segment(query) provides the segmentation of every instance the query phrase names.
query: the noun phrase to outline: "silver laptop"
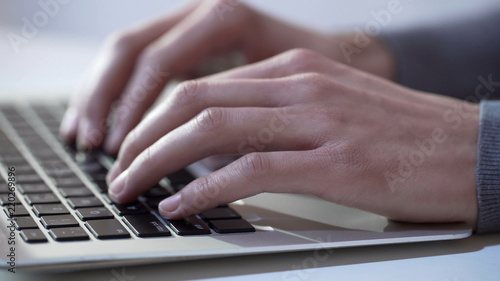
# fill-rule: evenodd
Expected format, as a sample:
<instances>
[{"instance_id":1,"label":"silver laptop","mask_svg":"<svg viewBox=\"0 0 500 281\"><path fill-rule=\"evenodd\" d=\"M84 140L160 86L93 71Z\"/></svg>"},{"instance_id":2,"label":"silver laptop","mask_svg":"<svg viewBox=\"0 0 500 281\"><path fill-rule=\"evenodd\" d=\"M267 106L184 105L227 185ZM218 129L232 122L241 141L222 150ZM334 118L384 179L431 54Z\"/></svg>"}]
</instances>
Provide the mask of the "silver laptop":
<instances>
[{"instance_id":1,"label":"silver laptop","mask_svg":"<svg viewBox=\"0 0 500 281\"><path fill-rule=\"evenodd\" d=\"M84 153L76 151L74 147L59 140L57 134L64 107L62 102L31 104L0 104L0 201L1 205L0 224L0 268L11 271L30 270L58 271L199 259L228 256L360 246L465 238L471 234L471 229L463 223L443 224L412 224L389 221L384 217L326 202L310 196L283 194L263 194L228 204L182 220L170 221L163 219L157 211L158 202L176 192L195 178L209 172L202 164L196 163L164 178L135 202L127 205L116 205L108 199L105 178L107 170L113 162L112 158L100 152Z\"/></svg>"}]
</instances>

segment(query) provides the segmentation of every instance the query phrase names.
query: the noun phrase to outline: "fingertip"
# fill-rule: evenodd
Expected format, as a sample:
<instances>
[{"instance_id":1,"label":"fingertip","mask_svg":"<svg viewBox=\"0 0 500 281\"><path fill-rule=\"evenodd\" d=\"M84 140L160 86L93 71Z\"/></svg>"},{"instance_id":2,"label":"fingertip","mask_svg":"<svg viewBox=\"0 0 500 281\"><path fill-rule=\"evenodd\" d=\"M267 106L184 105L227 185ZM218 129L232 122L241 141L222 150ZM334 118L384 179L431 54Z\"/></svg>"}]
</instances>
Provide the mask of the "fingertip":
<instances>
[{"instance_id":1,"label":"fingertip","mask_svg":"<svg viewBox=\"0 0 500 281\"><path fill-rule=\"evenodd\" d=\"M160 214L164 217L168 219L177 219L182 217L181 213L179 212L180 204L182 200L182 197L180 193L176 193L176 194L160 202L159 207Z\"/></svg>"},{"instance_id":2,"label":"fingertip","mask_svg":"<svg viewBox=\"0 0 500 281\"><path fill-rule=\"evenodd\" d=\"M108 184L112 183L116 178L122 171L119 164L118 165L118 161L116 161L112 166L109 171L106 177L106 180Z\"/></svg>"},{"instance_id":3,"label":"fingertip","mask_svg":"<svg viewBox=\"0 0 500 281\"><path fill-rule=\"evenodd\" d=\"M76 110L69 108L65 113L62 120L59 130L59 133L61 137L67 141L74 141L76 137L76 134L78 126L78 115L76 111Z\"/></svg>"}]
</instances>

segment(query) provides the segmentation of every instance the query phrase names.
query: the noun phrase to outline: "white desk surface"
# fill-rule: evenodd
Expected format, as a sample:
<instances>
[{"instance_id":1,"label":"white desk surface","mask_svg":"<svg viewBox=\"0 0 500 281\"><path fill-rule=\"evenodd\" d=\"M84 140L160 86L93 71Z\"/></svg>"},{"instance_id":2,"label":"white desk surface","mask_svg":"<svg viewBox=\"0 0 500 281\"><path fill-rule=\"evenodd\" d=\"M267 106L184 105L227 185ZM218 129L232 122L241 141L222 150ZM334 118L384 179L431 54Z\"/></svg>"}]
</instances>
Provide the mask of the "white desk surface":
<instances>
[{"instance_id":1,"label":"white desk surface","mask_svg":"<svg viewBox=\"0 0 500 281\"><path fill-rule=\"evenodd\" d=\"M337 249L325 260L316 260L314 251L236 257L108 269L48 275L34 274L23 272L12 274L5 271L0 273L0 280L46 280L55 281L59 280L130 281L163 280L190 280L194 279L211 280L382 280L428 280L451 281L474 280L500 280L500 234L479 236L475 235L461 240ZM95 54L97 44L72 40L45 40L41 39L32 41L24 52L15 56L4 42L0 44L0 99L12 98L23 99L30 97L45 98L49 96L56 97L67 94L78 82L86 65Z\"/></svg>"}]
</instances>

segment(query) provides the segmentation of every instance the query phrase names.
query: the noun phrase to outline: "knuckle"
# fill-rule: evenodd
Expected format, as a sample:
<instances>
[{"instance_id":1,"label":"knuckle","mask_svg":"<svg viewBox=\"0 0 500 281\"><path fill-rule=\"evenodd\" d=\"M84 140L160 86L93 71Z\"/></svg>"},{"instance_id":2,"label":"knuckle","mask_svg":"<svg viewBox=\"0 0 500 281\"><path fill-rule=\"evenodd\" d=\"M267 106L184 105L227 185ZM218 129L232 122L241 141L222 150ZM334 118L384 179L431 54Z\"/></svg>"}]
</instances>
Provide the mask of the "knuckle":
<instances>
[{"instance_id":1,"label":"knuckle","mask_svg":"<svg viewBox=\"0 0 500 281\"><path fill-rule=\"evenodd\" d=\"M335 91L336 85L330 78L323 74L313 72L306 73L294 76L295 83L306 93L307 99L323 99L327 95L331 94Z\"/></svg>"},{"instance_id":2,"label":"knuckle","mask_svg":"<svg viewBox=\"0 0 500 281\"><path fill-rule=\"evenodd\" d=\"M151 46L147 46L139 55L137 61L138 65L140 66L144 66L157 64L160 60L159 57L159 53L156 47Z\"/></svg>"},{"instance_id":3,"label":"knuckle","mask_svg":"<svg viewBox=\"0 0 500 281\"><path fill-rule=\"evenodd\" d=\"M318 66L320 60L317 58L321 57L316 53L312 51L307 49L303 49L299 48L300 49L293 49L285 53L286 63L287 61L287 67L289 67L296 73L307 72L311 71Z\"/></svg>"},{"instance_id":4,"label":"knuckle","mask_svg":"<svg viewBox=\"0 0 500 281\"><path fill-rule=\"evenodd\" d=\"M224 128L227 123L227 113L226 109L222 108L209 108L204 110L196 117L195 122L197 130L206 131L219 131Z\"/></svg>"},{"instance_id":5,"label":"knuckle","mask_svg":"<svg viewBox=\"0 0 500 281\"><path fill-rule=\"evenodd\" d=\"M108 37L107 42L106 44L112 48L114 50L124 52L130 51L134 49L135 49L136 43L137 42L136 37L134 33L127 30L123 30L112 34L112 35Z\"/></svg>"},{"instance_id":6,"label":"knuckle","mask_svg":"<svg viewBox=\"0 0 500 281\"><path fill-rule=\"evenodd\" d=\"M182 83L177 86L172 94L172 96L174 104L179 105L190 104L194 102L199 96L200 92L200 86L204 83L199 81L193 80L190 81L187 81Z\"/></svg>"},{"instance_id":7,"label":"knuckle","mask_svg":"<svg viewBox=\"0 0 500 281\"><path fill-rule=\"evenodd\" d=\"M141 168L145 170L145 171L149 171L153 169L153 168L157 166L156 164L153 156L155 155L153 147L148 147L142 152L138 158L140 161Z\"/></svg>"},{"instance_id":8,"label":"knuckle","mask_svg":"<svg viewBox=\"0 0 500 281\"><path fill-rule=\"evenodd\" d=\"M351 140L342 140L326 146L324 150L324 155L327 159L328 163L332 163L336 168L343 167L351 170L360 171L366 166L367 160L367 150L360 144L355 141Z\"/></svg>"},{"instance_id":9,"label":"knuckle","mask_svg":"<svg viewBox=\"0 0 500 281\"><path fill-rule=\"evenodd\" d=\"M254 181L264 174L265 174L272 170L270 158L266 155L262 153L251 153L242 157L241 161L239 161L240 165L240 170L241 174L251 181Z\"/></svg>"}]
</instances>

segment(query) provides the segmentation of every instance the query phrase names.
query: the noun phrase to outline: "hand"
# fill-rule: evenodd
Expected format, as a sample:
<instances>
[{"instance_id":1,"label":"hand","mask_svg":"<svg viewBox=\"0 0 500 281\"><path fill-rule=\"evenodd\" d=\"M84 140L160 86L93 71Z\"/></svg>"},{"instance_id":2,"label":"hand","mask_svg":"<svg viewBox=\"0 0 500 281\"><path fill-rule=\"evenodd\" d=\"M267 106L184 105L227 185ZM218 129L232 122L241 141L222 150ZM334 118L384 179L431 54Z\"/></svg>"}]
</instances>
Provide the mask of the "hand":
<instances>
[{"instance_id":1,"label":"hand","mask_svg":"<svg viewBox=\"0 0 500 281\"><path fill-rule=\"evenodd\" d=\"M170 80L177 77L194 73L199 63L208 57L230 51L241 51L249 62L255 62L283 52L292 48L301 47L314 50L336 60L345 60L338 46L340 42L353 40L353 35L344 35L328 36L285 24L255 11L233 0L215 0L213 1L198 1L188 4L169 14L118 33L108 40L93 67L74 96L66 113L61 128L61 135L70 142L76 139L80 149L93 149L99 147L104 143L105 150L111 154L116 154L125 136L136 126ZM374 39L372 44L356 57L353 66L387 76L392 72L390 58L386 50ZM110 117L113 107L117 108Z\"/></svg>"},{"instance_id":2,"label":"hand","mask_svg":"<svg viewBox=\"0 0 500 281\"><path fill-rule=\"evenodd\" d=\"M180 84L166 101L150 113L125 139L116 162L109 175L111 198L120 203L132 201L164 176L204 157L219 154L244 154L244 156L225 167L192 182L179 192L160 203L161 216L171 219L176 219L263 192L282 192L311 194L329 201L387 216L392 219L413 222L442 222L465 221L474 226L477 214L475 172L479 106L447 97L415 91L335 62L319 54L306 50L293 50L258 63L238 68L209 77Z\"/></svg>"}]
</instances>

